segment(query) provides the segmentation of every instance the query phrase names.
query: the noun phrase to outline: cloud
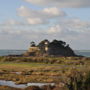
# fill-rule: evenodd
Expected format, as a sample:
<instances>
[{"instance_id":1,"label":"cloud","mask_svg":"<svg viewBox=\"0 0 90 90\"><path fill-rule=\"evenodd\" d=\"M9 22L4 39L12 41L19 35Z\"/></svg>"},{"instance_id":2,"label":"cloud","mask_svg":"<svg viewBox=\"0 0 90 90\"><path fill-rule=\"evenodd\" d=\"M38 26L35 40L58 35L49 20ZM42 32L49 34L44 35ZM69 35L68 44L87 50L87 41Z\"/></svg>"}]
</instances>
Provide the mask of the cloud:
<instances>
[{"instance_id":1,"label":"cloud","mask_svg":"<svg viewBox=\"0 0 90 90\"><path fill-rule=\"evenodd\" d=\"M5 25L3 26L8 25L6 26L11 25L18 25L22 23L18 21L13 19L8 19L10 20L7 20L3 22L0 23L0 25Z\"/></svg>"},{"instance_id":2,"label":"cloud","mask_svg":"<svg viewBox=\"0 0 90 90\"><path fill-rule=\"evenodd\" d=\"M45 8L41 10L35 10L28 8L24 6L20 6L22 7L18 8L18 15L23 17L27 22L27 23L32 24L39 24L48 23L49 20L57 17L61 17L66 16L66 13L55 7L49 8Z\"/></svg>"},{"instance_id":3,"label":"cloud","mask_svg":"<svg viewBox=\"0 0 90 90\"><path fill-rule=\"evenodd\" d=\"M46 7L42 9L38 10L36 10L22 6L21 7L17 9L17 15L23 20L21 21L12 19L8 20L4 21L6 22L0 23L1 28L0 26L0 42L3 43L4 43L4 45L12 46L16 48L22 48L20 47L28 48L25 46L29 45L30 41L34 40L38 42L44 39L50 39L48 40L56 39L63 40L67 42L72 44L73 47L80 47L80 45L85 45L85 43L87 43L89 49L90 43L87 41L89 41L90 33L90 22L86 21L81 21L80 19L76 18L68 18L68 15L63 11L58 7L85 7L85 5L84 3L82 6L83 1L79 3L80 0L79 1L75 0L70 2L70 0L64 1L66 0L61 1L61 0L27 0L29 2L35 4L50 5L54 7ZM12 41L13 45L11 45L11 44ZM87 0L86 0L85 4L87 2ZM84 46L81 47L84 48ZM65 17L66 15L67 17ZM3 45L1 46L3 47Z\"/></svg>"},{"instance_id":4,"label":"cloud","mask_svg":"<svg viewBox=\"0 0 90 90\"><path fill-rule=\"evenodd\" d=\"M2 36L9 35L15 35L13 34L19 35L20 34L20 30L15 29L14 27L8 26L6 27L4 27L0 28L0 35L4 35Z\"/></svg>"},{"instance_id":5,"label":"cloud","mask_svg":"<svg viewBox=\"0 0 90 90\"><path fill-rule=\"evenodd\" d=\"M89 33L90 35L89 31L90 33L90 22L81 21L80 19L74 18L72 19L68 19L58 20L60 21L56 23L56 25L49 27L47 30L48 35L53 35L51 36L55 35L56 37L60 37L64 38L69 37L73 37L77 38L78 35L82 35L81 36L86 33L87 35Z\"/></svg>"},{"instance_id":6,"label":"cloud","mask_svg":"<svg viewBox=\"0 0 90 90\"><path fill-rule=\"evenodd\" d=\"M29 17L32 12L32 17L34 15L34 11L33 11L28 8L24 6L21 6L21 7L17 9L17 14L20 16L25 17Z\"/></svg>"},{"instance_id":7,"label":"cloud","mask_svg":"<svg viewBox=\"0 0 90 90\"><path fill-rule=\"evenodd\" d=\"M36 35L37 37L42 34L44 34L43 36L44 38L45 34L49 36L51 35L53 37L52 35L55 35L59 37L59 36L62 37L66 37L71 36L80 35L84 33L89 33L90 27L90 22L81 21L81 20L76 18L70 19L71 18L67 19L66 18L61 20L60 19L54 24L56 25L49 25L51 26L44 25L44 27L40 28L38 27L40 26L35 26L25 27L27 28L23 27L23 24L18 23L12 20L9 22L8 23L7 27L5 27L5 26L0 29L0 33L5 34L15 34L19 35L19 34L21 35L23 31L24 33L27 32L30 34ZM29 18L27 18L28 20L28 25L30 24L34 24L34 25L38 23L38 24L43 23L45 23L40 20L42 19L37 18L30 18L30 21ZM22 28L13 26L10 25L14 24L12 25L16 24L14 25L18 24L22 25ZM25 30L22 30L23 29Z\"/></svg>"},{"instance_id":8,"label":"cloud","mask_svg":"<svg viewBox=\"0 0 90 90\"><path fill-rule=\"evenodd\" d=\"M58 34L59 32L59 35L62 31L63 29L64 28L60 27L60 25L57 25L50 27L47 31L48 34Z\"/></svg>"},{"instance_id":9,"label":"cloud","mask_svg":"<svg viewBox=\"0 0 90 90\"><path fill-rule=\"evenodd\" d=\"M30 8L24 7L26 6L22 6L19 8L18 8L17 12L18 10L18 14L19 16L28 17L37 17L35 16L40 17L41 16L51 18L51 16L54 17L58 16L62 16L66 15L66 13L62 11L58 8L54 7L49 8L45 8L41 10L34 10ZM36 14L37 14L37 15L36 16Z\"/></svg>"},{"instance_id":10,"label":"cloud","mask_svg":"<svg viewBox=\"0 0 90 90\"><path fill-rule=\"evenodd\" d=\"M74 19L67 19L59 20L59 22L58 22L54 25L52 25L48 27L44 27L41 29L38 28L34 29L36 28L31 28L31 26L26 29L25 27L23 28L22 29L9 26L5 28L5 27L2 29L0 29L0 42L6 44L4 45L8 45L8 49L11 44L12 43L13 43L13 47L11 48L27 48L27 47L32 40L38 42L44 39L48 39L50 40L54 39L63 40L67 42L68 43L70 43L71 47L78 49L82 48L80 49L83 49L86 45L88 49L90 45L90 43L87 41L89 41L90 33L90 22L88 22L82 21L76 18L72 18ZM3 46L2 44L1 49ZM88 30L87 28L88 26Z\"/></svg>"},{"instance_id":11,"label":"cloud","mask_svg":"<svg viewBox=\"0 0 90 90\"><path fill-rule=\"evenodd\" d=\"M41 24L43 21L39 18L27 18L28 23L31 24Z\"/></svg>"},{"instance_id":12,"label":"cloud","mask_svg":"<svg viewBox=\"0 0 90 90\"><path fill-rule=\"evenodd\" d=\"M57 23L60 23L62 25L66 25L63 27L69 28L70 31L74 31L79 33L83 33L87 32L90 28L90 22L86 21L83 21L77 18L72 18L74 19L66 19L60 22Z\"/></svg>"},{"instance_id":13,"label":"cloud","mask_svg":"<svg viewBox=\"0 0 90 90\"><path fill-rule=\"evenodd\" d=\"M2 22L0 22L0 27L6 27L4 28L9 27L15 27L13 26L17 27L24 26L28 26L28 22L27 24L24 20L17 20L13 19L10 19L6 20Z\"/></svg>"},{"instance_id":14,"label":"cloud","mask_svg":"<svg viewBox=\"0 0 90 90\"><path fill-rule=\"evenodd\" d=\"M71 7L75 8L86 7L90 7L90 0L22 0L33 4L44 6L42 5L47 6L54 6L64 8L73 8Z\"/></svg>"},{"instance_id":15,"label":"cloud","mask_svg":"<svg viewBox=\"0 0 90 90\"><path fill-rule=\"evenodd\" d=\"M45 15L46 12L47 15L60 16L64 16L66 14L64 12L59 10L58 8L54 7L50 8L45 8L42 10Z\"/></svg>"},{"instance_id":16,"label":"cloud","mask_svg":"<svg viewBox=\"0 0 90 90\"><path fill-rule=\"evenodd\" d=\"M47 21L40 18L27 18L27 23L30 24L34 25L37 24L43 24L47 22Z\"/></svg>"}]
</instances>

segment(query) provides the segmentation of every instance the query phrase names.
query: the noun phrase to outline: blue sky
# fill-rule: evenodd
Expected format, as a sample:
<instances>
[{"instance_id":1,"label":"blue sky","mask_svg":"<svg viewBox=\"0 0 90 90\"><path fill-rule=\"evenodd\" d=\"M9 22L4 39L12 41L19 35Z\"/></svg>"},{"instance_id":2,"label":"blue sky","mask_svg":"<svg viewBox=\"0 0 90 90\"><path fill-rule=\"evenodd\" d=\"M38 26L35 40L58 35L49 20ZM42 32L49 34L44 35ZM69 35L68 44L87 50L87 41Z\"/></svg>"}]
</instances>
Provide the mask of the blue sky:
<instances>
[{"instance_id":1,"label":"blue sky","mask_svg":"<svg viewBox=\"0 0 90 90\"><path fill-rule=\"evenodd\" d=\"M22 1L24 0L1 0L0 3L0 17L1 15L0 22L2 19L2 21L7 19L12 18L18 19L18 16L16 14L17 8L18 8L22 5L26 6L30 8L37 9L35 10L40 9L44 7L36 6L35 5ZM61 9L68 13L69 16L72 17L77 17L83 20L89 20L90 18L90 8L63 8Z\"/></svg>"},{"instance_id":2,"label":"blue sky","mask_svg":"<svg viewBox=\"0 0 90 90\"><path fill-rule=\"evenodd\" d=\"M86 40L89 40L89 36L90 36L89 32L90 26L90 5L87 3L86 2L84 6L84 0L81 2L83 3L78 2L78 0L73 0L72 5L71 3L65 4L65 6L62 2L62 7L60 7L61 3L56 0L58 2L56 2L53 0L52 1L46 0L42 0L42 2L39 2L39 0L34 1L32 0L1 0L0 3L0 43L1 41L0 49L27 49L29 45L30 41L34 40L34 41L38 42L43 39L48 38L51 40L56 39L64 40L68 43L70 44L73 49L90 49L90 43ZM46 3L49 2L50 2L50 5ZM69 2L71 1L69 0L68 1ZM85 1L88 2L88 0ZM12 44L12 45L10 44L11 42ZM67 3L67 0L66 2ZM74 3L76 4L73 4Z\"/></svg>"}]
</instances>

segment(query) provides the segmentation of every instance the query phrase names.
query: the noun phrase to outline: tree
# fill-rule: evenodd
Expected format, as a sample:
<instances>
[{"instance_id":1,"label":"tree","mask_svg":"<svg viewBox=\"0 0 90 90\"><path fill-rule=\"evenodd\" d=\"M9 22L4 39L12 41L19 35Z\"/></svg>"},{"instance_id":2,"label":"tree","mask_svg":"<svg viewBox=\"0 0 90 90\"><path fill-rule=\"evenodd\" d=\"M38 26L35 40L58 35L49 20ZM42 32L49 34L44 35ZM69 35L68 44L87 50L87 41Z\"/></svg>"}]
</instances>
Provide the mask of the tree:
<instances>
[{"instance_id":1,"label":"tree","mask_svg":"<svg viewBox=\"0 0 90 90\"><path fill-rule=\"evenodd\" d=\"M36 46L35 42L31 41L33 42L30 43L31 47L35 47Z\"/></svg>"},{"instance_id":2,"label":"tree","mask_svg":"<svg viewBox=\"0 0 90 90\"><path fill-rule=\"evenodd\" d=\"M46 41L48 45L49 43L50 42L46 39L42 41L38 44L38 46L42 54L45 53L45 49L46 43L45 45Z\"/></svg>"},{"instance_id":3,"label":"tree","mask_svg":"<svg viewBox=\"0 0 90 90\"><path fill-rule=\"evenodd\" d=\"M66 44L66 42L55 40L54 40L50 43L49 47L55 47L64 48Z\"/></svg>"}]
</instances>

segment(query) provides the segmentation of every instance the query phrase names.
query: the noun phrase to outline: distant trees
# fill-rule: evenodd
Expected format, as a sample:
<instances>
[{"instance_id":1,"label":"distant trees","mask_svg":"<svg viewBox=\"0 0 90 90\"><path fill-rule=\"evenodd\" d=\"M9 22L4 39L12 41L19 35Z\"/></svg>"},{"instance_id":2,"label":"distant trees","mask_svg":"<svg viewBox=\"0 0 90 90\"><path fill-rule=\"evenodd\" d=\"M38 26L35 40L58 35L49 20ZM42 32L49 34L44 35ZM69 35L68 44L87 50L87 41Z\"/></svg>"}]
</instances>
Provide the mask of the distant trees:
<instances>
[{"instance_id":1,"label":"distant trees","mask_svg":"<svg viewBox=\"0 0 90 90\"><path fill-rule=\"evenodd\" d=\"M58 48L56 47L63 48L64 48L66 44L67 43L63 41L53 40L49 45L49 47L55 47Z\"/></svg>"},{"instance_id":2,"label":"distant trees","mask_svg":"<svg viewBox=\"0 0 90 90\"><path fill-rule=\"evenodd\" d=\"M49 44L49 41L46 39L42 41L38 44L38 46L42 54L45 53L45 46L46 44L45 43Z\"/></svg>"},{"instance_id":3,"label":"distant trees","mask_svg":"<svg viewBox=\"0 0 90 90\"><path fill-rule=\"evenodd\" d=\"M69 44L66 44L66 42L59 40L61 41L57 40L53 40L53 41L49 43L49 52L48 50L49 55L53 55L66 56L75 56L75 54L73 50L69 47Z\"/></svg>"},{"instance_id":4,"label":"distant trees","mask_svg":"<svg viewBox=\"0 0 90 90\"><path fill-rule=\"evenodd\" d=\"M33 42L30 43L31 47L35 47L36 46L35 42L31 41Z\"/></svg>"},{"instance_id":5,"label":"distant trees","mask_svg":"<svg viewBox=\"0 0 90 90\"><path fill-rule=\"evenodd\" d=\"M39 49L39 50L40 55L46 54L50 55L54 55L67 56L75 56L75 54L73 50L69 47L69 44L66 44L66 42L59 40L54 40L51 42L46 39L42 41L41 41L37 46ZM36 42L31 42L31 47L33 47L37 45L35 43ZM47 50L48 51L45 50L46 48Z\"/></svg>"}]
</instances>

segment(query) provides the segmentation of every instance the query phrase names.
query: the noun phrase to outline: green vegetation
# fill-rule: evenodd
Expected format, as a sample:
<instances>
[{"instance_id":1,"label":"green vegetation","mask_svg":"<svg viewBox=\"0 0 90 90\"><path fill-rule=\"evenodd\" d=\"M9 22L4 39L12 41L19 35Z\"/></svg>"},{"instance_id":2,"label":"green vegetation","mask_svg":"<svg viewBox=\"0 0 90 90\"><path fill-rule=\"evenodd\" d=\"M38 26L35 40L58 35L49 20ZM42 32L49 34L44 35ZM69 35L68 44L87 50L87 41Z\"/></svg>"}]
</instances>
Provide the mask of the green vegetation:
<instances>
[{"instance_id":1,"label":"green vegetation","mask_svg":"<svg viewBox=\"0 0 90 90\"><path fill-rule=\"evenodd\" d=\"M36 63L43 63L56 64L84 64L87 60L87 63L90 59L90 58L80 57L12 57L8 56L6 57L0 57L0 62L19 62L17 63L22 62L26 62L33 63L31 62Z\"/></svg>"},{"instance_id":2,"label":"green vegetation","mask_svg":"<svg viewBox=\"0 0 90 90\"><path fill-rule=\"evenodd\" d=\"M7 56L9 57L0 57L0 80L10 80L16 82L16 84L18 84L30 82L52 82L57 83L58 86L56 87L60 88L58 84L61 83L65 84L64 85L63 88L67 87L68 88L63 90L89 90L90 86L90 58L80 57L11 57ZM41 89L44 90L46 89ZM27 90L29 90L28 88ZM33 90L32 88L31 90ZM53 90L52 88L51 90Z\"/></svg>"},{"instance_id":3,"label":"green vegetation","mask_svg":"<svg viewBox=\"0 0 90 90\"><path fill-rule=\"evenodd\" d=\"M30 46L29 51L28 51L23 55L26 56L53 56L51 55L56 56L77 56L74 52L70 47L68 43L67 45L66 42L57 40L54 40L51 42L46 39L42 41L37 45L36 46L35 42L31 42L31 48Z\"/></svg>"}]
</instances>

